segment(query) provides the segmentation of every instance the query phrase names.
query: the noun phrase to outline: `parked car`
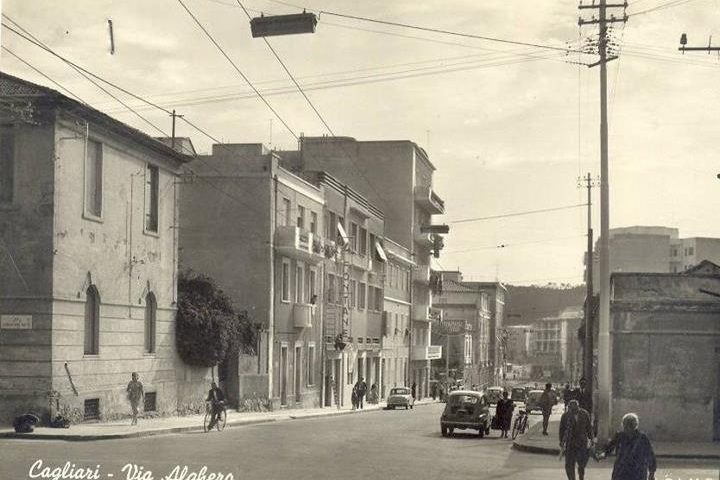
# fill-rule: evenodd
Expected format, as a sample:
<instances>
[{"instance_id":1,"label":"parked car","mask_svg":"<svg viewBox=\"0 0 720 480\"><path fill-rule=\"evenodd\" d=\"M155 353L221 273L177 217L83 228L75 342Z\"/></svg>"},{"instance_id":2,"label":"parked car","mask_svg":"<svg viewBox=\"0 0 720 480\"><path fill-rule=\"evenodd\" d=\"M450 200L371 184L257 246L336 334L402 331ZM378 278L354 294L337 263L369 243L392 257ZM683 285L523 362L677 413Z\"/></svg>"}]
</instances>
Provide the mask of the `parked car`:
<instances>
[{"instance_id":1,"label":"parked car","mask_svg":"<svg viewBox=\"0 0 720 480\"><path fill-rule=\"evenodd\" d=\"M411 410L414 406L414 400L411 393L411 389L407 387L395 387L390 390L387 400L387 409L394 409L398 407L403 407L406 409L410 408Z\"/></svg>"},{"instance_id":2,"label":"parked car","mask_svg":"<svg viewBox=\"0 0 720 480\"><path fill-rule=\"evenodd\" d=\"M502 394L505 388L498 386L495 386L487 388L486 393L488 401L492 405L496 405L498 401L502 399Z\"/></svg>"},{"instance_id":3,"label":"parked car","mask_svg":"<svg viewBox=\"0 0 720 480\"><path fill-rule=\"evenodd\" d=\"M521 387L514 387L512 390L511 395L511 399L515 402L525 402L527 395L525 388Z\"/></svg>"},{"instance_id":4,"label":"parked car","mask_svg":"<svg viewBox=\"0 0 720 480\"><path fill-rule=\"evenodd\" d=\"M526 405L526 410L528 414L532 413L535 410L542 412L542 409L540 405L540 399L543 393L543 390L531 390L527 395L525 403Z\"/></svg>"},{"instance_id":5,"label":"parked car","mask_svg":"<svg viewBox=\"0 0 720 480\"><path fill-rule=\"evenodd\" d=\"M453 392L448 396L446 405L441 417L441 432L444 437L453 433L456 428L462 430L469 429L477 430L480 438L490 433L490 404L485 393L468 390L458 390Z\"/></svg>"}]
</instances>

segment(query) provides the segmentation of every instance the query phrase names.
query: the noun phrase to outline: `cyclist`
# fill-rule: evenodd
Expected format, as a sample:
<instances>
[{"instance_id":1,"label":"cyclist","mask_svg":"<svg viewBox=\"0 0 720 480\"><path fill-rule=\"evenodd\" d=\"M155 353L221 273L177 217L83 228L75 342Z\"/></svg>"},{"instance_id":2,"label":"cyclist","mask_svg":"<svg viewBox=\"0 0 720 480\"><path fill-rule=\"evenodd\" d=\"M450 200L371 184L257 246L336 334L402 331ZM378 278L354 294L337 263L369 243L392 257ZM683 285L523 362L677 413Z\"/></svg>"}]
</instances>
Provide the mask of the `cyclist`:
<instances>
[{"instance_id":1,"label":"cyclist","mask_svg":"<svg viewBox=\"0 0 720 480\"><path fill-rule=\"evenodd\" d=\"M210 405L212 409L212 414L210 423L208 426L208 430L210 430L214 427L218 420L219 415L223 408L225 400L225 396L223 392L217 385L213 380L206 400Z\"/></svg>"}]
</instances>

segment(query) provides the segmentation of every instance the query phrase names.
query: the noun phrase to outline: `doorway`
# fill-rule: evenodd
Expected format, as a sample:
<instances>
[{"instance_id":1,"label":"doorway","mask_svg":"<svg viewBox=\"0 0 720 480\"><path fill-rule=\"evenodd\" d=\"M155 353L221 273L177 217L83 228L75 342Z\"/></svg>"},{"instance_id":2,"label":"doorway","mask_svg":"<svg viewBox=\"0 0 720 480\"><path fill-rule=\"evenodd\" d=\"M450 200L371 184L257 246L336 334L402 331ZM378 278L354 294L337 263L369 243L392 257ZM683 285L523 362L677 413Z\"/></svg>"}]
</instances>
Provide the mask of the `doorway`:
<instances>
[{"instance_id":1,"label":"doorway","mask_svg":"<svg viewBox=\"0 0 720 480\"><path fill-rule=\"evenodd\" d=\"M294 371L294 381L295 403L302 403L302 346L295 346Z\"/></svg>"},{"instance_id":2,"label":"doorway","mask_svg":"<svg viewBox=\"0 0 720 480\"><path fill-rule=\"evenodd\" d=\"M287 406L287 376L288 354L288 349L287 345L281 345L279 371L280 369L280 400L281 406Z\"/></svg>"}]
</instances>

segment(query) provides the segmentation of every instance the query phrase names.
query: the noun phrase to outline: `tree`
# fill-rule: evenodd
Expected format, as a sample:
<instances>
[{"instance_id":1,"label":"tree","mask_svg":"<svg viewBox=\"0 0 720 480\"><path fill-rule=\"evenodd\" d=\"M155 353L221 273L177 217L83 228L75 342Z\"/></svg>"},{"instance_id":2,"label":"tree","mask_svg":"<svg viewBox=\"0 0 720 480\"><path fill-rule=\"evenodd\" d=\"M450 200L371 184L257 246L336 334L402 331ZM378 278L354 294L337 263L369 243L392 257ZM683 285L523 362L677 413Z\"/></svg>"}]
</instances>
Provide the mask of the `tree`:
<instances>
[{"instance_id":1,"label":"tree","mask_svg":"<svg viewBox=\"0 0 720 480\"><path fill-rule=\"evenodd\" d=\"M252 322L246 310L237 314L228 296L220 289L210 277L189 271L179 273L178 282L178 303L176 335L176 342L179 355L188 365L211 367L218 365L235 349L248 353L254 353L258 329Z\"/></svg>"}]
</instances>

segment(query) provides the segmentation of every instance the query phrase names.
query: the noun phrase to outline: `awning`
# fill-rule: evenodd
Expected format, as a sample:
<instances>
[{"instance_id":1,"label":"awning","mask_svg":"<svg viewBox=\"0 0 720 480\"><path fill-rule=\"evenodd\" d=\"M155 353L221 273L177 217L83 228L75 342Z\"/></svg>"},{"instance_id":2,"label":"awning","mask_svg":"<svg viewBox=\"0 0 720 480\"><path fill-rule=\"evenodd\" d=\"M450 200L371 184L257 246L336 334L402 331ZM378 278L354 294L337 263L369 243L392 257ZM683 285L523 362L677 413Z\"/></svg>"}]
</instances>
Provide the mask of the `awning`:
<instances>
[{"instance_id":1,"label":"awning","mask_svg":"<svg viewBox=\"0 0 720 480\"><path fill-rule=\"evenodd\" d=\"M343 243L347 246L350 242L349 241L349 237L346 232L344 228L340 222L338 222L337 225L337 231L338 231Z\"/></svg>"},{"instance_id":2,"label":"awning","mask_svg":"<svg viewBox=\"0 0 720 480\"><path fill-rule=\"evenodd\" d=\"M375 249L379 258L384 262L387 262L387 257L380 243L376 239L375 244Z\"/></svg>"}]
</instances>

